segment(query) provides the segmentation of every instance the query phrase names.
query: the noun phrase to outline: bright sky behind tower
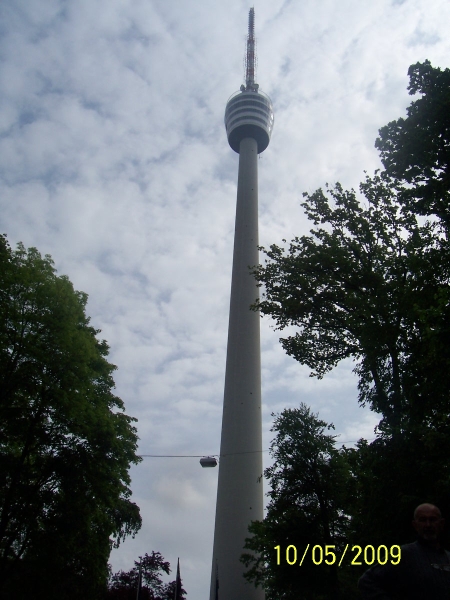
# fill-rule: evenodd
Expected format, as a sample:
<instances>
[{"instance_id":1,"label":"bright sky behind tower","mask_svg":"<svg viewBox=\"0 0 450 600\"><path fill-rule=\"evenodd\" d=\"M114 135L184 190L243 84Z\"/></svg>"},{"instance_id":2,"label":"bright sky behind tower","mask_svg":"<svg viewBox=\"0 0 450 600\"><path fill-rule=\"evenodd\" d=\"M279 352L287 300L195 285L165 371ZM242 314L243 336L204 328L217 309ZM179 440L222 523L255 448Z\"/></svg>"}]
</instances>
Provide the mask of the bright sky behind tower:
<instances>
[{"instance_id":1,"label":"bright sky behind tower","mask_svg":"<svg viewBox=\"0 0 450 600\"><path fill-rule=\"evenodd\" d=\"M243 82L243 61L249 4L238 0L4 0L0 5L0 230L7 234L12 247L19 241L52 255L59 274L66 274L77 289L89 293L88 314L111 348L109 360L116 365L116 393L124 400L127 414L138 417L139 454L216 455L219 451L234 226L238 157L228 146L222 119L227 99ZM254 0L258 60L257 81L274 102L275 124L271 144L259 160L260 243L265 246L306 233L310 227L300 206L302 192L340 181L345 188L357 187L365 174L381 166L374 144L379 127L405 114L411 99L407 92L409 65L428 58L434 67L449 67L450 3L438 0ZM144 525L134 541L129 539L110 555L113 570L130 569L138 556L156 549L175 567L179 556L183 583L191 600L208 599L218 469L201 469L197 458L147 458L132 471L133 500L140 506ZM305 402L326 421L333 421L342 441L373 437L376 416L357 406L357 389L350 361L319 381L308 378L308 370L284 354L269 320L262 319L262 344L264 449L270 445L271 413Z\"/></svg>"}]
</instances>

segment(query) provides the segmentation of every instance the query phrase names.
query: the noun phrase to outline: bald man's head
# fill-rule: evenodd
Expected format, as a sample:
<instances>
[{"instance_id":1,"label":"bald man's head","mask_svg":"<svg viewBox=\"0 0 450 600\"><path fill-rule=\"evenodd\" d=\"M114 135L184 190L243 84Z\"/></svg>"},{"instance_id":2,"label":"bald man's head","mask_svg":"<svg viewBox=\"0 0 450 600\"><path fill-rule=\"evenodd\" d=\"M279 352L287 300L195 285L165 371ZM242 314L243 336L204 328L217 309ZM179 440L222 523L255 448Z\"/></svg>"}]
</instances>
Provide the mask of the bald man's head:
<instances>
[{"instance_id":1,"label":"bald man's head","mask_svg":"<svg viewBox=\"0 0 450 600\"><path fill-rule=\"evenodd\" d=\"M420 505L415 509L412 524L417 533L420 540L431 545L438 547L439 545L439 539L444 526L444 520L438 507L432 504L425 503Z\"/></svg>"},{"instance_id":2,"label":"bald man's head","mask_svg":"<svg viewBox=\"0 0 450 600\"><path fill-rule=\"evenodd\" d=\"M442 518L441 512L439 508L436 506L432 504L428 503L424 503L418 506L417 506L414 512L414 519L416 519L417 515L421 513L423 513L423 511L433 511L440 518Z\"/></svg>"}]
</instances>

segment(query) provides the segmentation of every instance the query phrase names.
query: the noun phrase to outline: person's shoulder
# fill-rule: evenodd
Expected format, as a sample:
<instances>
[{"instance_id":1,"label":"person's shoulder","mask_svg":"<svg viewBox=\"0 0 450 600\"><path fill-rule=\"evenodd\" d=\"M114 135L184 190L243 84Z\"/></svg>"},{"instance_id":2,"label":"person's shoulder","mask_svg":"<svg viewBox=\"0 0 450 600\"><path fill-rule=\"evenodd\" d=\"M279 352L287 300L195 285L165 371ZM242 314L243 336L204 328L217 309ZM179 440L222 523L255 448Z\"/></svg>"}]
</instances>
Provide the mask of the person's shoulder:
<instances>
[{"instance_id":1,"label":"person's shoulder","mask_svg":"<svg viewBox=\"0 0 450 600\"><path fill-rule=\"evenodd\" d=\"M401 547L400 547L402 551L411 552L417 551L420 547L420 544L417 542L419 541L414 541L414 542L406 544L401 545Z\"/></svg>"},{"instance_id":2,"label":"person's shoulder","mask_svg":"<svg viewBox=\"0 0 450 600\"><path fill-rule=\"evenodd\" d=\"M434 551L437 552L427 545L417 540L417 541L407 544L400 546L402 554L405 552L413 554L418 553ZM442 547L437 551L444 553L449 554L449 551Z\"/></svg>"},{"instance_id":3,"label":"person's shoulder","mask_svg":"<svg viewBox=\"0 0 450 600\"><path fill-rule=\"evenodd\" d=\"M440 555L446 556L448 561L450 562L450 552L449 552L443 548L436 550L428 547L419 541L415 541L415 542L407 544L401 546L401 558L405 563L409 563L412 561L417 564L421 564L425 561L432 562L431 557L435 558Z\"/></svg>"},{"instance_id":4,"label":"person's shoulder","mask_svg":"<svg viewBox=\"0 0 450 600\"><path fill-rule=\"evenodd\" d=\"M412 555L417 553L420 552L420 547L417 541L410 543L401 545L400 548L402 556L407 555Z\"/></svg>"},{"instance_id":5,"label":"person's shoulder","mask_svg":"<svg viewBox=\"0 0 450 600\"><path fill-rule=\"evenodd\" d=\"M410 568L412 563L413 564L420 560L421 554L421 550L420 546L416 540L415 542L404 544L399 547L401 552L400 556L400 560L397 567L406 568Z\"/></svg>"}]
</instances>

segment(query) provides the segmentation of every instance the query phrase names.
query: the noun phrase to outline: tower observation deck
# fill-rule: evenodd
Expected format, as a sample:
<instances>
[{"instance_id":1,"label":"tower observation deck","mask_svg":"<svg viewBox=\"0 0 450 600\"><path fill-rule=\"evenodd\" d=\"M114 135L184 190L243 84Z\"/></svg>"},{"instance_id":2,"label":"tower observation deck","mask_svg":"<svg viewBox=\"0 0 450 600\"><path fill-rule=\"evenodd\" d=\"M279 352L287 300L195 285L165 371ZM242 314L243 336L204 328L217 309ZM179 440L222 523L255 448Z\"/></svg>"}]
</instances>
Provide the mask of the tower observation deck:
<instances>
[{"instance_id":1,"label":"tower observation deck","mask_svg":"<svg viewBox=\"0 0 450 600\"><path fill-rule=\"evenodd\" d=\"M241 140L247 137L255 139L257 143L258 150L258 154L263 152L269 144L274 122L273 106L269 97L261 91L252 89L248 90L243 86L244 89L233 94L228 101L225 113L225 125L229 144L234 151L239 153L239 147Z\"/></svg>"},{"instance_id":2,"label":"tower observation deck","mask_svg":"<svg viewBox=\"0 0 450 600\"><path fill-rule=\"evenodd\" d=\"M246 84L241 86L240 90L232 95L227 102L225 114L225 124L228 140L231 147L235 152L240 153L239 147L241 140L248 137L256 140L258 154L264 151L269 144L274 122L274 116L272 103L269 97L259 90L259 85L255 82L256 68L256 42L254 32L254 9L250 8L247 42L247 50L245 60L246 72L245 76Z\"/></svg>"},{"instance_id":3,"label":"tower observation deck","mask_svg":"<svg viewBox=\"0 0 450 600\"><path fill-rule=\"evenodd\" d=\"M239 161L234 245L226 365L216 511L210 594L210 600L264 600L264 591L247 582L244 577L245 567L239 560L244 551L245 538L249 537L248 527L251 521L264 519L263 489L261 387L260 316L249 308L259 296L259 289L248 267L259 264L258 245L258 154L266 149L270 140L274 121L272 104L268 96L260 91L255 79L256 62L254 28L254 8L249 12L249 25L247 43L245 85L228 100L225 113L225 123L228 140L232 149L239 154Z\"/></svg>"}]
</instances>

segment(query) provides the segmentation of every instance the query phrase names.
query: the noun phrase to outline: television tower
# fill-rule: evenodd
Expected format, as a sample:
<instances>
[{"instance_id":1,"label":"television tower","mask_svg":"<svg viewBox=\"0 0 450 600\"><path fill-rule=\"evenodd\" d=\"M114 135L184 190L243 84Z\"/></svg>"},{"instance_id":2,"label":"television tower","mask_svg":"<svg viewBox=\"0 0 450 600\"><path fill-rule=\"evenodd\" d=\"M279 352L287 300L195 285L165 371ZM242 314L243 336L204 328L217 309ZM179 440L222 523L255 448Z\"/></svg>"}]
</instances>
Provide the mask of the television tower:
<instances>
[{"instance_id":1,"label":"television tower","mask_svg":"<svg viewBox=\"0 0 450 600\"><path fill-rule=\"evenodd\" d=\"M258 155L266 149L270 140L274 120L272 102L261 90L255 81L256 61L254 26L254 8L250 8L249 16L245 70L245 84L226 102L225 123L229 145L239 156L236 216L227 353L218 483L210 596L210 600L264 600L264 591L245 580L243 574L246 569L239 559L244 551L245 538L250 536L248 529L251 520L263 520L261 384L260 345L260 315L249 308L259 296L259 289L248 267L259 264L258 247L258 183L257 179Z\"/></svg>"}]
</instances>

